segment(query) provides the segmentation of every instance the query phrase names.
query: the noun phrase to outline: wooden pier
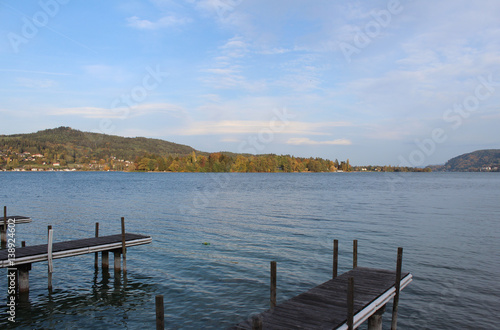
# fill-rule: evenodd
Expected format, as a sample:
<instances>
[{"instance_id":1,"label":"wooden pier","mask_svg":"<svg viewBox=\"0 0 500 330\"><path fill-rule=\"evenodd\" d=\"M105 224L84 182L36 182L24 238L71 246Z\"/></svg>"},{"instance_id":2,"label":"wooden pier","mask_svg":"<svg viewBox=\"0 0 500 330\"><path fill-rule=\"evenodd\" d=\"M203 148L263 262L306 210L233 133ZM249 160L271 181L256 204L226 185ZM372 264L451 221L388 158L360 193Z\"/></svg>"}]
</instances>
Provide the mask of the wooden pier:
<instances>
[{"instance_id":1,"label":"wooden pier","mask_svg":"<svg viewBox=\"0 0 500 330\"><path fill-rule=\"evenodd\" d=\"M8 207L4 206L4 213L3 217L0 218L0 235L1 247L4 248L7 246L7 234L8 228L20 224L28 223L32 222L32 219L28 217L24 216L15 215L13 216L7 216L7 208Z\"/></svg>"},{"instance_id":2,"label":"wooden pier","mask_svg":"<svg viewBox=\"0 0 500 330\"><path fill-rule=\"evenodd\" d=\"M7 249L0 250L0 268L7 268L10 276L15 273L17 290L20 293L29 293L29 273L33 263L48 261L48 289L52 289L53 260L63 258L92 253L95 253L95 262L94 266L98 268L98 253L101 252L102 269L107 272L109 268L109 252L114 252L114 268L115 272L121 271L121 256L123 256L123 272L126 273L126 252L128 247L151 243L153 239L149 236L125 232L124 218L122 218L122 234L103 236L98 236L98 223L96 223L96 232L95 237L61 242L53 243L53 231L52 226L48 226L48 243L39 245L27 246L23 242L22 247L10 247Z\"/></svg>"},{"instance_id":3,"label":"wooden pier","mask_svg":"<svg viewBox=\"0 0 500 330\"><path fill-rule=\"evenodd\" d=\"M394 298L391 329L396 329L399 297L399 292L412 281L412 274L401 272L402 260L402 248L398 249L397 267L395 271L371 268L357 267L357 242L355 239L353 247L353 269L337 277L338 251L338 241L334 241L334 255L333 278L308 291L276 305L276 263L271 261L271 284L270 309L247 320L229 329L355 329L368 320L368 330L382 330L382 315L385 310L385 304Z\"/></svg>"}]
</instances>

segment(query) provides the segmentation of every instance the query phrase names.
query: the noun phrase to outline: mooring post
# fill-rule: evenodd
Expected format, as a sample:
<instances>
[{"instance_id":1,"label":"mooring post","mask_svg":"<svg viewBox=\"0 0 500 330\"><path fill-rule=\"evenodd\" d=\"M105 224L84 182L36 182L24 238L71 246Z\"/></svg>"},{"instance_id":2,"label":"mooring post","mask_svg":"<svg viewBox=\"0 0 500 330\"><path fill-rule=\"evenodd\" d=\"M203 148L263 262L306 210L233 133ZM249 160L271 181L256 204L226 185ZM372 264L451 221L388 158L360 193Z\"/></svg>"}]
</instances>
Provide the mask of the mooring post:
<instances>
[{"instance_id":1,"label":"mooring post","mask_svg":"<svg viewBox=\"0 0 500 330\"><path fill-rule=\"evenodd\" d=\"M349 276L348 280L347 301L347 325L349 330L353 330L354 306L354 278Z\"/></svg>"},{"instance_id":2,"label":"mooring post","mask_svg":"<svg viewBox=\"0 0 500 330\"><path fill-rule=\"evenodd\" d=\"M95 224L95 236L96 238L99 237L99 224L97 221ZM98 252L95 252L95 261L94 265L96 270L98 269Z\"/></svg>"},{"instance_id":3,"label":"mooring post","mask_svg":"<svg viewBox=\"0 0 500 330\"><path fill-rule=\"evenodd\" d=\"M24 264L18 266L18 279L19 293L22 294L28 294L29 292L29 272L31 269L31 264Z\"/></svg>"},{"instance_id":4,"label":"mooring post","mask_svg":"<svg viewBox=\"0 0 500 330\"><path fill-rule=\"evenodd\" d=\"M52 278L53 266L52 257L53 237L53 231L52 226L48 225L48 243L47 247L48 265L48 290L52 292Z\"/></svg>"},{"instance_id":5,"label":"mooring post","mask_svg":"<svg viewBox=\"0 0 500 330\"><path fill-rule=\"evenodd\" d=\"M121 221L122 239L122 245L123 263L123 272L125 275L127 271L126 266L126 249L125 230L125 224L124 217L121 217Z\"/></svg>"},{"instance_id":6,"label":"mooring post","mask_svg":"<svg viewBox=\"0 0 500 330\"><path fill-rule=\"evenodd\" d=\"M368 330L382 330L382 317L385 311L386 304L381 307L375 313L370 316L368 320Z\"/></svg>"},{"instance_id":7,"label":"mooring post","mask_svg":"<svg viewBox=\"0 0 500 330\"><path fill-rule=\"evenodd\" d=\"M358 242L357 240L353 240L353 269L356 268L357 268L358 250Z\"/></svg>"},{"instance_id":8,"label":"mooring post","mask_svg":"<svg viewBox=\"0 0 500 330\"><path fill-rule=\"evenodd\" d=\"M400 247L398 248L397 261L396 279L395 284L395 294L393 302L392 321L391 326L391 330L396 330L397 328L398 304L399 302L400 286L402 267L402 263L403 249L404 248Z\"/></svg>"},{"instance_id":9,"label":"mooring post","mask_svg":"<svg viewBox=\"0 0 500 330\"><path fill-rule=\"evenodd\" d=\"M21 243L21 247L25 247L26 245L26 241L22 241Z\"/></svg>"},{"instance_id":10,"label":"mooring post","mask_svg":"<svg viewBox=\"0 0 500 330\"><path fill-rule=\"evenodd\" d=\"M7 244L7 206L4 206L4 214L3 223L3 227L1 231L1 246L2 248L6 248Z\"/></svg>"},{"instance_id":11,"label":"mooring post","mask_svg":"<svg viewBox=\"0 0 500 330\"><path fill-rule=\"evenodd\" d=\"M118 249L113 251L114 255L114 269L115 273L118 272L120 272L121 268L121 259L120 261L121 251Z\"/></svg>"},{"instance_id":12,"label":"mooring post","mask_svg":"<svg viewBox=\"0 0 500 330\"><path fill-rule=\"evenodd\" d=\"M252 319L252 330L262 330L263 328L263 321L261 315L257 314L253 315L251 319Z\"/></svg>"},{"instance_id":13,"label":"mooring post","mask_svg":"<svg viewBox=\"0 0 500 330\"><path fill-rule=\"evenodd\" d=\"M336 239L335 238L333 246L334 244L333 262L333 274L332 278L336 278L338 273L338 240Z\"/></svg>"},{"instance_id":14,"label":"mooring post","mask_svg":"<svg viewBox=\"0 0 500 330\"><path fill-rule=\"evenodd\" d=\"M276 298L276 292L277 284L276 286L277 278L277 266L276 261L271 261L270 266L270 274L271 272L270 281L270 306L273 310L276 306L277 301Z\"/></svg>"},{"instance_id":15,"label":"mooring post","mask_svg":"<svg viewBox=\"0 0 500 330\"><path fill-rule=\"evenodd\" d=\"M102 270L103 272L107 272L109 269L109 251L102 251L101 258L102 266Z\"/></svg>"},{"instance_id":16,"label":"mooring post","mask_svg":"<svg viewBox=\"0 0 500 330\"><path fill-rule=\"evenodd\" d=\"M156 329L159 330L164 330L164 310L163 295L157 295L155 299L156 311Z\"/></svg>"}]
</instances>

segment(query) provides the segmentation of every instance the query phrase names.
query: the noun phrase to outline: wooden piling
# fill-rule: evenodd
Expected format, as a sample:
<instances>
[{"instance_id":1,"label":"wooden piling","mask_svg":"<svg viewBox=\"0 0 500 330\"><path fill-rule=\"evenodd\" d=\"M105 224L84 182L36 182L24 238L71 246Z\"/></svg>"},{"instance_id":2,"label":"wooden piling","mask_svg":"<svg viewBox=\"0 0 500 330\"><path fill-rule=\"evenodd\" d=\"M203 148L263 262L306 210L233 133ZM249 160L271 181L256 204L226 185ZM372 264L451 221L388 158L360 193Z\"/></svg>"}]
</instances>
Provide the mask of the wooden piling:
<instances>
[{"instance_id":1,"label":"wooden piling","mask_svg":"<svg viewBox=\"0 0 500 330\"><path fill-rule=\"evenodd\" d=\"M157 295L155 299L156 311L156 329L159 330L164 330L164 310L163 295Z\"/></svg>"},{"instance_id":2,"label":"wooden piling","mask_svg":"<svg viewBox=\"0 0 500 330\"><path fill-rule=\"evenodd\" d=\"M107 272L109 269L109 251L102 251L101 258L102 266L102 270L103 272Z\"/></svg>"},{"instance_id":3,"label":"wooden piling","mask_svg":"<svg viewBox=\"0 0 500 330\"><path fill-rule=\"evenodd\" d=\"M277 284L276 286L277 278L277 266L276 261L271 261L270 266L270 305L271 309L275 308L277 303L276 294Z\"/></svg>"},{"instance_id":4,"label":"wooden piling","mask_svg":"<svg viewBox=\"0 0 500 330\"><path fill-rule=\"evenodd\" d=\"M397 328L398 306L399 302L400 288L401 275L402 269L402 263L403 249L404 248L400 247L398 248L397 261L396 277L395 282L395 294L393 302L392 321L391 326L391 330L396 330Z\"/></svg>"},{"instance_id":5,"label":"wooden piling","mask_svg":"<svg viewBox=\"0 0 500 330\"><path fill-rule=\"evenodd\" d=\"M368 330L382 330L382 317L385 311L385 309L386 305L384 305L379 309L372 315L368 318Z\"/></svg>"},{"instance_id":6,"label":"wooden piling","mask_svg":"<svg viewBox=\"0 0 500 330\"><path fill-rule=\"evenodd\" d=\"M353 269L356 268L357 268L358 250L358 242L357 240L353 240Z\"/></svg>"},{"instance_id":7,"label":"wooden piling","mask_svg":"<svg viewBox=\"0 0 500 330\"><path fill-rule=\"evenodd\" d=\"M52 253L53 243L53 231L52 226L48 225L48 243L47 247L48 265L48 290L52 292L52 283L53 263Z\"/></svg>"},{"instance_id":8,"label":"wooden piling","mask_svg":"<svg viewBox=\"0 0 500 330\"><path fill-rule=\"evenodd\" d=\"M354 278L349 276L348 280L347 301L347 325L349 330L353 330L354 310Z\"/></svg>"},{"instance_id":9,"label":"wooden piling","mask_svg":"<svg viewBox=\"0 0 500 330\"><path fill-rule=\"evenodd\" d=\"M120 272L121 270L121 257L120 259L121 251L119 250L115 250L113 251L114 255L114 271L116 272Z\"/></svg>"},{"instance_id":10,"label":"wooden piling","mask_svg":"<svg viewBox=\"0 0 500 330\"><path fill-rule=\"evenodd\" d=\"M262 318L261 316L257 314L252 316L252 330L262 330L263 328L263 323Z\"/></svg>"},{"instance_id":11,"label":"wooden piling","mask_svg":"<svg viewBox=\"0 0 500 330\"><path fill-rule=\"evenodd\" d=\"M31 269L31 264L25 264L18 266L18 279L19 293L21 294L25 294L29 293L29 272Z\"/></svg>"},{"instance_id":12,"label":"wooden piling","mask_svg":"<svg viewBox=\"0 0 500 330\"><path fill-rule=\"evenodd\" d=\"M125 224L124 217L122 217L121 220L122 241L122 245L123 263L123 271L124 275L125 275L127 271L126 266L126 250L125 231Z\"/></svg>"},{"instance_id":13,"label":"wooden piling","mask_svg":"<svg viewBox=\"0 0 500 330\"><path fill-rule=\"evenodd\" d=\"M338 274L338 240L336 239L335 238L333 246L334 244L333 263L333 273L332 278L336 278Z\"/></svg>"},{"instance_id":14,"label":"wooden piling","mask_svg":"<svg viewBox=\"0 0 500 330\"><path fill-rule=\"evenodd\" d=\"M21 247L25 247L26 245L26 241L22 241L21 243Z\"/></svg>"},{"instance_id":15,"label":"wooden piling","mask_svg":"<svg viewBox=\"0 0 500 330\"><path fill-rule=\"evenodd\" d=\"M95 224L95 236L96 238L99 237L99 224L97 221ZM96 252L95 255L95 260L94 264L96 271L98 268L98 252Z\"/></svg>"}]
</instances>

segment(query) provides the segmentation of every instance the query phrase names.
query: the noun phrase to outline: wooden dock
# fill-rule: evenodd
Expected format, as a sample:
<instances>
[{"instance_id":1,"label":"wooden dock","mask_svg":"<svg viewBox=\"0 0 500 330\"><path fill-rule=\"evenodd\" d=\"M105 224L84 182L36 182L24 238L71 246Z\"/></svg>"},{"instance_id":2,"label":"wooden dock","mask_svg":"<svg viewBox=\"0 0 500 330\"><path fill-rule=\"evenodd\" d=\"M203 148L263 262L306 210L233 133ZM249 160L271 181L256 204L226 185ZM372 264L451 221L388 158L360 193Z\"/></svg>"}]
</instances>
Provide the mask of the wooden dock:
<instances>
[{"instance_id":1,"label":"wooden dock","mask_svg":"<svg viewBox=\"0 0 500 330\"><path fill-rule=\"evenodd\" d=\"M353 250L353 269L337 277L338 253L338 240L334 241L334 252L333 275L331 279L307 291L279 304L276 304L276 262L271 262L271 270L270 309L259 314L230 328L234 330L247 329L277 329L281 330L290 329L355 329L368 320L368 330L382 330L382 315L385 311L385 304L394 298L391 329L396 329L399 297L399 292L412 281L412 275L408 273L402 273L402 248L398 248L397 266L395 271L381 269L357 267L357 240L354 241Z\"/></svg>"},{"instance_id":2,"label":"wooden dock","mask_svg":"<svg viewBox=\"0 0 500 330\"><path fill-rule=\"evenodd\" d=\"M52 248L52 259L57 259L91 253L116 250L122 248L122 234L105 236L82 239L53 243ZM29 264L39 262L48 261L48 244L38 245L16 248L15 253L15 259L8 260L8 250L0 250L0 268L14 267L25 264ZM152 237L138 234L125 233L125 246L128 247L151 243Z\"/></svg>"},{"instance_id":3,"label":"wooden dock","mask_svg":"<svg viewBox=\"0 0 500 330\"><path fill-rule=\"evenodd\" d=\"M115 273L122 271L122 264L121 259L123 259L123 274L126 274L126 253L128 247L151 243L153 239L149 236L125 232L125 222L123 216L121 219L121 234L103 236L99 236L99 223L96 223L95 237L61 242L53 243L53 231L52 226L48 226L48 243L31 246L25 246L24 240L21 247L17 247L14 239L10 237L7 249L0 250L0 268L7 268L9 280L9 294L17 292L25 294L29 292L29 273L33 263L48 261L48 289L52 291L53 260L63 258L81 255L85 254L94 253L95 257L94 267L98 269L98 253L101 252L102 272L107 272L109 268L109 252L114 252L114 267ZM12 223L14 221L11 216L8 220ZM9 224L9 231L12 229Z\"/></svg>"}]
</instances>

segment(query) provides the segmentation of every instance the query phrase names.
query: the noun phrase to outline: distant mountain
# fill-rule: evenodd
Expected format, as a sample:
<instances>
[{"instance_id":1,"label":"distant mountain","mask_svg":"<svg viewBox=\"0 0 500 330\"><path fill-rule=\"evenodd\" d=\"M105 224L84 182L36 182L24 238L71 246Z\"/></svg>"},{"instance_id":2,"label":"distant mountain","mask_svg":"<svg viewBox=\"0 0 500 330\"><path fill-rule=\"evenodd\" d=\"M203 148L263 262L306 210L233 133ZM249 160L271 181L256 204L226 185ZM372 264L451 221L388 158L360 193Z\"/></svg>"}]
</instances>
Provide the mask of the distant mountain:
<instances>
[{"instance_id":1,"label":"distant mountain","mask_svg":"<svg viewBox=\"0 0 500 330\"><path fill-rule=\"evenodd\" d=\"M500 149L489 149L487 150L480 150L458 156L451 159L443 166L443 170L448 171L500 171Z\"/></svg>"},{"instance_id":2,"label":"distant mountain","mask_svg":"<svg viewBox=\"0 0 500 330\"><path fill-rule=\"evenodd\" d=\"M187 155L196 150L189 146L174 143L158 139L140 137L130 138L104 134L87 132L83 132L69 127L57 127L59 128L49 129L27 134L0 135L0 150L14 148L20 152L28 152L32 154L56 154L53 156L60 159L62 154L75 158L86 157L92 159L104 159L112 156L120 159L133 160L137 157L146 154L171 155Z\"/></svg>"}]
</instances>

